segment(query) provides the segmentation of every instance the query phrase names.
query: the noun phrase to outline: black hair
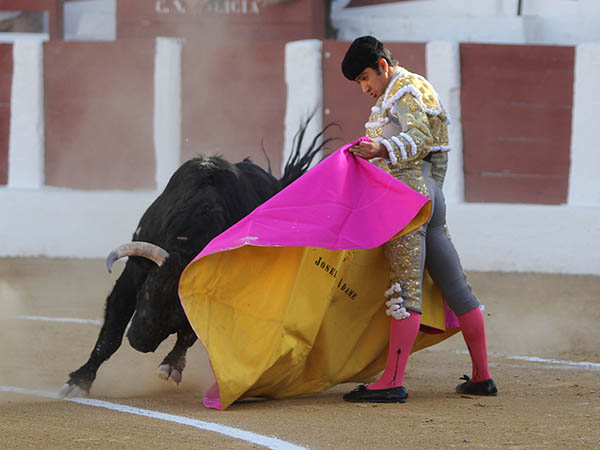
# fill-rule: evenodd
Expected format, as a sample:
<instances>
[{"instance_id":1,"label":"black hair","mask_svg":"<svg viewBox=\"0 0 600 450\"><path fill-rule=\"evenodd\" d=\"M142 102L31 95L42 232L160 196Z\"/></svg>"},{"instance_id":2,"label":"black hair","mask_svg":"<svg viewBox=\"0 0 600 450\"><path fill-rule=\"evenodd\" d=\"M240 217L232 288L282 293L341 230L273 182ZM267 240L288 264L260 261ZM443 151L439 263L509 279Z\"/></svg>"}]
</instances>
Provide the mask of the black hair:
<instances>
[{"instance_id":1,"label":"black hair","mask_svg":"<svg viewBox=\"0 0 600 450\"><path fill-rule=\"evenodd\" d=\"M392 66L398 65L398 61L393 56L389 49L386 48L383 43L374 37L367 35L358 38L354 40L348 49L341 64L343 75L350 80L355 80L358 75L360 75L365 68L370 67L380 73L379 64L380 59L383 58Z\"/></svg>"}]
</instances>

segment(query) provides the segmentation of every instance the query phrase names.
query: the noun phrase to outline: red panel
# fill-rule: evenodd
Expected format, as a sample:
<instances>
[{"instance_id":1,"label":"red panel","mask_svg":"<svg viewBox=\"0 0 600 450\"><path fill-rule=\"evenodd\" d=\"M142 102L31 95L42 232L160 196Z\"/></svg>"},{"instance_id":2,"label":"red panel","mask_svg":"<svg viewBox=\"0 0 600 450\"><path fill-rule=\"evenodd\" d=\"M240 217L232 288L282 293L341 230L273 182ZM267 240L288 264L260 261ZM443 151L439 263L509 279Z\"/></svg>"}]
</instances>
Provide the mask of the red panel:
<instances>
[{"instance_id":1,"label":"red panel","mask_svg":"<svg viewBox=\"0 0 600 450\"><path fill-rule=\"evenodd\" d=\"M0 109L0 185L6 185L8 181L8 149L10 121L10 107L1 106Z\"/></svg>"},{"instance_id":2,"label":"red panel","mask_svg":"<svg viewBox=\"0 0 600 450\"><path fill-rule=\"evenodd\" d=\"M262 167L267 168L265 157L261 149L263 144L272 166L274 175L278 175L282 160L283 138L283 127L285 111L284 52L285 41L249 44L235 43L221 45L192 42L185 43L183 54L183 158L187 159L199 153L220 154L233 162L249 157Z\"/></svg>"},{"instance_id":3,"label":"red panel","mask_svg":"<svg viewBox=\"0 0 600 450\"><path fill-rule=\"evenodd\" d=\"M466 200L473 201L542 203L560 204L566 201L570 151L574 56L574 47L469 44L461 44L462 89L461 94Z\"/></svg>"},{"instance_id":4,"label":"red panel","mask_svg":"<svg viewBox=\"0 0 600 450\"><path fill-rule=\"evenodd\" d=\"M46 184L81 189L146 189L155 187L155 168L152 131L153 121L153 73L155 44L153 40L123 40L116 42L51 42L45 44L44 64L45 82L46 170Z\"/></svg>"},{"instance_id":5,"label":"red panel","mask_svg":"<svg viewBox=\"0 0 600 450\"><path fill-rule=\"evenodd\" d=\"M538 176L534 175L522 176L494 173L483 173L479 174L466 174L465 182L471 188L466 191L465 198L467 202L487 202L541 204L558 204L556 199L562 197L568 186L568 176Z\"/></svg>"},{"instance_id":6,"label":"red panel","mask_svg":"<svg viewBox=\"0 0 600 450\"><path fill-rule=\"evenodd\" d=\"M483 172L522 175L533 174L542 176L565 175L564 167L569 165L569 154L560 150L570 143L555 141L551 139L524 139L508 137L488 137L482 136L469 139L471 150L468 158L464 162L465 172L470 173L476 173Z\"/></svg>"},{"instance_id":7,"label":"red panel","mask_svg":"<svg viewBox=\"0 0 600 450\"><path fill-rule=\"evenodd\" d=\"M573 91L562 84L574 79L564 70L573 62L561 61L557 68L548 68L544 70L539 70L535 68L486 66L477 68L478 76L468 79L469 87L475 91L487 92L486 99L496 101L511 101L531 103L537 105L559 105L570 104L571 100L569 94ZM471 101L481 104L485 103L483 98L472 98ZM472 64L472 61L463 59L463 63ZM519 60L510 63L517 65L522 64ZM548 95L549 91L553 91L552 95ZM561 89L555 89L560 85ZM483 63L478 61L478 65Z\"/></svg>"},{"instance_id":8,"label":"red panel","mask_svg":"<svg viewBox=\"0 0 600 450\"><path fill-rule=\"evenodd\" d=\"M10 104L11 88L12 84L13 64L13 58L12 54L13 48L13 44L0 44L0 104L5 106Z\"/></svg>"},{"instance_id":9,"label":"red panel","mask_svg":"<svg viewBox=\"0 0 600 450\"><path fill-rule=\"evenodd\" d=\"M364 135L365 130L364 125L369 118L370 110L374 103L373 99L363 93L357 84L346 79L341 72L341 62L351 42L341 41L325 41L323 45L324 58L323 65L323 87L324 123L334 122L340 125L341 129L333 128L328 135L342 138L336 144L340 145ZM385 44L402 66L413 72L421 74L426 74L425 49L425 44L419 43L396 43L392 42Z\"/></svg>"},{"instance_id":10,"label":"red panel","mask_svg":"<svg viewBox=\"0 0 600 450\"><path fill-rule=\"evenodd\" d=\"M25 11L44 11L54 9L56 10L57 4L62 4L64 0L0 0L0 10Z\"/></svg>"},{"instance_id":11,"label":"red panel","mask_svg":"<svg viewBox=\"0 0 600 450\"><path fill-rule=\"evenodd\" d=\"M478 116L471 115L467 118L463 118L463 124L472 125L465 132L465 136L492 136L535 139L548 139L568 141L570 134L565 136L565 130L570 131L571 108L564 105L537 105L530 103L489 102L477 108ZM475 108L467 101L463 106L463 110L470 107Z\"/></svg>"},{"instance_id":12,"label":"red panel","mask_svg":"<svg viewBox=\"0 0 600 450\"><path fill-rule=\"evenodd\" d=\"M325 4L320 0L297 0L275 4L265 4L256 0L217 0L213 2L203 2L179 0L185 10L178 9L172 0L162 0L158 2L117 2L117 37L144 37L165 36L184 37L190 39L200 39L204 42L216 42L279 40L292 40L324 37L324 18Z\"/></svg>"},{"instance_id":13,"label":"red panel","mask_svg":"<svg viewBox=\"0 0 600 450\"><path fill-rule=\"evenodd\" d=\"M8 152L9 142L10 120L10 104L13 68L12 44L0 44L0 185L6 185L8 176Z\"/></svg>"}]
</instances>

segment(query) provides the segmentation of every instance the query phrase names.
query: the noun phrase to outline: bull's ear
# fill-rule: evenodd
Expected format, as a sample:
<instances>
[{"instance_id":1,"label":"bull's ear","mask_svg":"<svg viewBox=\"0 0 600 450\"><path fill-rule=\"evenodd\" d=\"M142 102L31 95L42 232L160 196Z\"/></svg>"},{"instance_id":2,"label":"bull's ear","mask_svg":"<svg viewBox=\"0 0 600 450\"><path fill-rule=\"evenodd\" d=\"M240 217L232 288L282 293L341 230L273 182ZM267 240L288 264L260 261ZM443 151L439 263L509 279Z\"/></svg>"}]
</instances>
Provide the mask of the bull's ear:
<instances>
[{"instance_id":1,"label":"bull's ear","mask_svg":"<svg viewBox=\"0 0 600 450\"><path fill-rule=\"evenodd\" d=\"M117 260L126 256L136 256L143 257L152 261L160 267L164 264L165 260L169 257L169 253L167 251L156 245L148 242L134 241L120 246L110 252L106 260L106 265L109 273L112 273L112 264Z\"/></svg>"}]
</instances>

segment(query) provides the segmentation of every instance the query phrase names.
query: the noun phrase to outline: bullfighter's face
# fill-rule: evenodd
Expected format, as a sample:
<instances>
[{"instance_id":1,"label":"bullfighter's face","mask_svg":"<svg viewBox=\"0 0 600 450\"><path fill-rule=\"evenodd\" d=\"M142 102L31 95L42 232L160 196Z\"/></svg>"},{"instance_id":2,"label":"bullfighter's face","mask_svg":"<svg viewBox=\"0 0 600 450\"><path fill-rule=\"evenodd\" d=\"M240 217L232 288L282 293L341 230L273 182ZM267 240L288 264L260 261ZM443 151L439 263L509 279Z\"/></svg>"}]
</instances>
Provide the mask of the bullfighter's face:
<instances>
[{"instance_id":1,"label":"bullfighter's face","mask_svg":"<svg viewBox=\"0 0 600 450\"><path fill-rule=\"evenodd\" d=\"M370 67L366 67L358 76L355 80L360 86L363 92L372 98L376 99L382 95L387 87L390 80L389 68L390 67L386 60L382 58L379 62L379 71L376 70Z\"/></svg>"}]
</instances>

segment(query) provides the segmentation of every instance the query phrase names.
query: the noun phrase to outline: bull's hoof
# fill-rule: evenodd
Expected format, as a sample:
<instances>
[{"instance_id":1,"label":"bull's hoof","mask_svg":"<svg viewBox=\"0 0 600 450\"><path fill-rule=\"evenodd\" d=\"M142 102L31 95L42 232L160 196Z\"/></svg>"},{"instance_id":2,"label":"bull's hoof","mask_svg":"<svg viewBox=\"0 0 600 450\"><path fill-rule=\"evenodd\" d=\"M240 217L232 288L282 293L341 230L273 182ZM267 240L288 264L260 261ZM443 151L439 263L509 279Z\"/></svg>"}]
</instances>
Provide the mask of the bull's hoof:
<instances>
[{"instance_id":1,"label":"bull's hoof","mask_svg":"<svg viewBox=\"0 0 600 450\"><path fill-rule=\"evenodd\" d=\"M87 397L90 393L79 386L75 384L69 384L67 381L58 392L58 397L62 399L66 398Z\"/></svg>"},{"instance_id":2,"label":"bull's hoof","mask_svg":"<svg viewBox=\"0 0 600 450\"><path fill-rule=\"evenodd\" d=\"M161 379L173 382L177 385L181 384L182 378L182 372L178 369L169 364L161 364L157 370L157 374Z\"/></svg>"}]
</instances>

